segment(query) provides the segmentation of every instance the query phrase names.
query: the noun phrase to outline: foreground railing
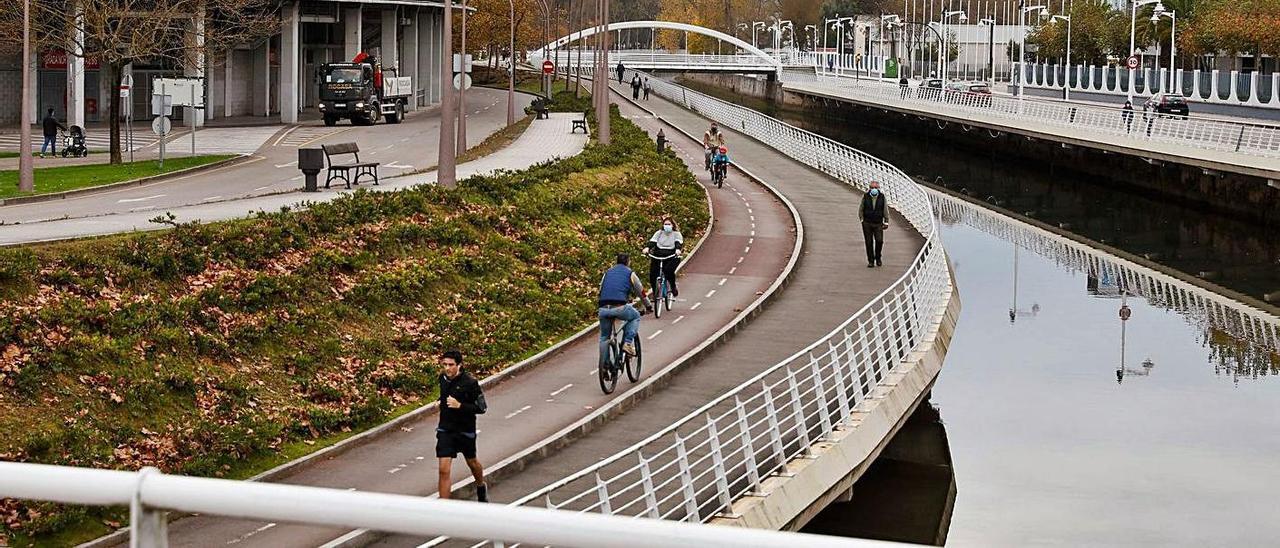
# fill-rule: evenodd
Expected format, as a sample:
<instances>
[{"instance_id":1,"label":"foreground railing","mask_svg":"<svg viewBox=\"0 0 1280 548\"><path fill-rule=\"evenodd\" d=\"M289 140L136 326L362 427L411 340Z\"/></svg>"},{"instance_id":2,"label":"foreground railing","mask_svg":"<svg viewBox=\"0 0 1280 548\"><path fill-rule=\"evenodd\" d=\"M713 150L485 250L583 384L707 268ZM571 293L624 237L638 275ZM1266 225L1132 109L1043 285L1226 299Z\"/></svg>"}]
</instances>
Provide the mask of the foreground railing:
<instances>
[{"instance_id":1,"label":"foreground railing","mask_svg":"<svg viewBox=\"0 0 1280 548\"><path fill-rule=\"evenodd\" d=\"M846 547L884 544L842 538L646 520L638 521L616 517L418 497L300 486L166 475L150 468L137 472L129 472L33 464L0 462L0 498L30 499L72 504L103 506L130 506L131 548L154 548L167 546L166 510L247 519L372 529L422 536L445 534L462 538L489 538L551 546L608 547L635 547L708 546L730 548L753 546L792 548L796 546Z\"/></svg>"},{"instance_id":2,"label":"foreground railing","mask_svg":"<svg viewBox=\"0 0 1280 548\"><path fill-rule=\"evenodd\" d=\"M905 274L825 336L637 444L514 502L603 514L696 522L731 514L734 501L748 493L761 493L769 475L785 475L787 462L807 454L813 444L841 428L880 382L930 339L929 334L939 326L953 290L948 267L934 222L930 197L908 177L888 163L821 136L794 127L766 115L651 77L654 93L765 143L801 162L860 189L873 180L880 182L893 207L926 239Z\"/></svg>"},{"instance_id":3,"label":"foreground railing","mask_svg":"<svg viewBox=\"0 0 1280 548\"><path fill-rule=\"evenodd\" d=\"M1116 137L1129 140L1172 144L1228 153L1280 158L1280 126L1169 116L1097 106L1038 100L1026 100L996 95L982 95L915 87L902 88L895 84L793 72L784 73L784 81L803 83L807 86L833 91L842 96L871 99L881 103L920 106L931 112L945 113L978 121L986 119L1015 121L1013 125L1033 124L1088 131L1092 140L1111 141Z\"/></svg>"}]
</instances>

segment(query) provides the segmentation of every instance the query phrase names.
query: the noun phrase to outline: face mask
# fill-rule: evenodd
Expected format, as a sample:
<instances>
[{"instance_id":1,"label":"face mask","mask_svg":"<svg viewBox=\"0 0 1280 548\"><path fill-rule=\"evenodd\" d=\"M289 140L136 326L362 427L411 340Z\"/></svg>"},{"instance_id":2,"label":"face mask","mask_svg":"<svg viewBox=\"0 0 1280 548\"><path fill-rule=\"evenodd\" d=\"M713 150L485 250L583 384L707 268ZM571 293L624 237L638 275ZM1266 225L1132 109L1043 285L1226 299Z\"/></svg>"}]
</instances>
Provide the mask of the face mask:
<instances>
[{"instance_id":1,"label":"face mask","mask_svg":"<svg viewBox=\"0 0 1280 548\"><path fill-rule=\"evenodd\" d=\"M879 189L877 188L871 188L869 192L871 196L878 196L879 194Z\"/></svg>"},{"instance_id":2,"label":"face mask","mask_svg":"<svg viewBox=\"0 0 1280 548\"><path fill-rule=\"evenodd\" d=\"M666 232L671 232L673 229L673 225L671 224L664 224L662 229Z\"/></svg>"}]
</instances>

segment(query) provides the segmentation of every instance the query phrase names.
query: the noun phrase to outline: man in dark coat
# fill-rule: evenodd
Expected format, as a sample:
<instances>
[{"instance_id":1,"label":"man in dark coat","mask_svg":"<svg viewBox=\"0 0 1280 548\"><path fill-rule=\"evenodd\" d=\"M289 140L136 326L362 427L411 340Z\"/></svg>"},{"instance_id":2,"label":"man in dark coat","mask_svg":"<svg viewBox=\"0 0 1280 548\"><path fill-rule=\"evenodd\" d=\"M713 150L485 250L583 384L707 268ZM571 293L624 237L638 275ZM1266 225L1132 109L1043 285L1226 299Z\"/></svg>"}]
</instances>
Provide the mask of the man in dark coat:
<instances>
[{"instance_id":1,"label":"man in dark coat","mask_svg":"<svg viewBox=\"0 0 1280 548\"><path fill-rule=\"evenodd\" d=\"M44 157L46 148L50 149L51 154L57 155L57 146L56 142L59 129L66 130L66 127L58 121L54 114L54 108L48 108L46 117L42 121L42 125L44 140L39 157Z\"/></svg>"},{"instance_id":2,"label":"man in dark coat","mask_svg":"<svg viewBox=\"0 0 1280 548\"><path fill-rule=\"evenodd\" d=\"M451 350L444 353L440 359L441 374L439 378L440 398L436 453L438 460L439 484L438 489L439 497L443 499L451 498L451 469L453 460L460 452L475 478L477 498L481 502L487 502L487 485L484 479L483 467L477 458L476 443L477 434L476 416L487 412L487 404L480 386L476 379L462 369L462 356L459 351Z\"/></svg>"},{"instance_id":3,"label":"man in dark coat","mask_svg":"<svg viewBox=\"0 0 1280 548\"><path fill-rule=\"evenodd\" d=\"M869 189L862 199L859 209L859 217L861 221L868 262L868 268L882 266L881 253L883 247L884 231L888 226L888 210L885 197L880 190L880 184L876 181L872 181Z\"/></svg>"}]
</instances>

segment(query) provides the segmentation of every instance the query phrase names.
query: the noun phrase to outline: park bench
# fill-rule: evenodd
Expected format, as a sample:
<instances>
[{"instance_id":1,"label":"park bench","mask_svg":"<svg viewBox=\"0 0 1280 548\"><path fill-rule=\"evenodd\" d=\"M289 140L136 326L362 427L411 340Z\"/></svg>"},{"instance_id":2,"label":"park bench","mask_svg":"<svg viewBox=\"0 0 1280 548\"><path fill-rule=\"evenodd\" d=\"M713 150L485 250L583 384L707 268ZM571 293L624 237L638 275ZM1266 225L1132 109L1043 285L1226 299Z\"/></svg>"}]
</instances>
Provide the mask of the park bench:
<instances>
[{"instance_id":1,"label":"park bench","mask_svg":"<svg viewBox=\"0 0 1280 548\"><path fill-rule=\"evenodd\" d=\"M585 134L589 134L587 126L587 120L588 112L585 110L581 119L576 119L572 120L571 133L576 133L577 129L581 128Z\"/></svg>"},{"instance_id":2,"label":"park bench","mask_svg":"<svg viewBox=\"0 0 1280 548\"><path fill-rule=\"evenodd\" d=\"M336 179L345 182L346 188L350 189L354 183L358 186L361 176L373 177L374 185L378 185L378 162L361 162L358 155L360 149L356 143L339 143L330 145L321 145L328 164L328 170L325 188L329 188L332 181ZM334 156L352 155L355 162L338 164L334 160Z\"/></svg>"},{"instance_id":3,"label":"park bench","mask_svg":"<svg viewBox=\"0 0 1280 548\"><path fill-rule=\"evenodd\" d=\"M544 98L540 97L533 100L531 106L536 115L536 119L549 119L549 101Z\"/></svg>"}]
</instances>

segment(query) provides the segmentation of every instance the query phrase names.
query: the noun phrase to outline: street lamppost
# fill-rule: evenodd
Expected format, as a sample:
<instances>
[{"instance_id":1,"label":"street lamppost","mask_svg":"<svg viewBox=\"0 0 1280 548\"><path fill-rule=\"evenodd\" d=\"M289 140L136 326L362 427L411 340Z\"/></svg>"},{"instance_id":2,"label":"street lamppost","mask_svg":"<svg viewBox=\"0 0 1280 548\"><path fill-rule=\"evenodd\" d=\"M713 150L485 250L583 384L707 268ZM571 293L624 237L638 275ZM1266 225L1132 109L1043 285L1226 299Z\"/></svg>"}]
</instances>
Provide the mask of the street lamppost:
<instances>
[{"instance_id":1,"label":"street lamppost","mask_svg":"<svg viewBox=\"0 0 1280 548\"><path fill-rule=\"evenodd\" d=\"M947 37L946 26L951 17L958 16L959 23L965 23L968 21L967 14L961 10L944 12L941 20L942 36L942 51L940 56L942 65L940 73L941 78L944 83L948 80L946 75L949 62L949 52L947 48Z\"/></svg>"},{"instance_id":2,"label":"street lamppost","mask_svg":"<svg viewBox=\"0 0 1280 548\"><path fill-rule=\"evenodd\" d=\"M1064 83L1063 91L1064 99L1069 100L1069 94L1071 83L1071 51L1072 29L1072 17L1069 15L1053 15L1050 20L1053 24L1060 20L1066 21L1068 27L1067 31L1066 58L1065 64L1066 68L1066 76Z\"/></svg>"},{"instance_id":3,"label":"street lamppost","mask_svg":"<svg viewBox=\"0 0 1280 548\"><path fill-rule=\"evenodd\" d=\"M31 72L30 37L30 6L28 0L23 0L23 34L21 68L22 72L21 81L21 96L19 170L19 177L18 190L28 192L34 190L34 183L31 134L32 116L32 102L30 80L32 76ZM112 89L110 93L119 93L117 89Z\"/></svg>"},{"instance_id":4,"label":"street lamppost","mask_svg":"<svg viewBox=\"0 0 1280 548\"><path fill-rule=\"evenodd\" d=\"M817 32L817 26L810 24L804 27L805 32L808 44L808 48L811 52L815 47L817 42L816 38Z\"/></svg>"},{"instance_id":5,"label":"street lamppost","mask_svg":"<svg viewBox=\"0 0 1280 548\"><path fill-rule=\"evenodd\" d=\"M984 79L991 82L994 82L994 32L995 20L992 18L984 18L979 21L979 25L989 27L988 63L987 78Z\"/></svg>"},{"instance_id":6,"label":"street lamppost","mask_svg":"<svg viewBox=\"0 0 1280 548\"><path fill-rule=\"evenodd\" d=\"M1131 17L1130 55L1136 55L1136 12L1139 7L1152 4L1156 5L1156 11L1164 11L1161 0L1136 0L1132 2ZM1132 69L1130 69L1130 76L1128 84L1128 91L1127 98L1130 102L1133 100L1135 84Z\"/></svg>"},{"instance_id":7,"label":"street lamppost","mask_svg":"<svg viewBox=\"0 0 1280 548\"><path fill-rule=\"evenodd\" d=\"M838 17L833 20L832 28L837 31L837 41L836 64L837 74L842 73L843 64L844 38L844 33L845 23L852 24L856 17Z\"/></svg>"},{"instance_id":8,"label":"street lamppost","mask_svg":"<svg viewBox=\"0 0 1280 548\"><path fill-rule=\"evenodd\" d=\"M1170 70L1169 84L1165 91L1172 90L1177 93L1180 88L1180 83L1176 79L1175 63L1176 53L1176 10L1166 10L1161 4L1158 4L1153 12L1151 20L1152 24L1158 24L1160 16L1170 17L1172 23L1171 30L1169 72Z\"/></svg>"},{"instance_id":9,"label":"street lamppost","mask_svg":"<svg viewBox=\"0 0 1280 548\"><path fill-rule=\"evenodd\" d=\"M756 33L758 28L763 29L767 28L767 24L764 22L760 22L752 22L752 46L758 48L757 44Z\"/></svg>"},{"instance_id":10,"label":"street lamppost","mask_svg":"<svg viewBox=\"0 0 1280 548\"><path fill-rule=\"evenodd\" d=\"M880 26L878 32L879 51L877 53L882 57L884 57L884 44L883 33L887 25L890 31L900 22L900 17L896 14L882 14L880 17Z\"/></svg>"},{"instance_id":11,"label":"street lamppost","mask_svg":"<svg viewBox=\"0 0 1280 548\"><path fill-rule=\"evenodd\" d=\"M1018 75L1018 95L1020 100L1024 95L1024 83L1026 76L1025 63L1026 59L1025 46L1027 32L1026 15L1033 11L1041 11L1042 13L1048 8L1043 5L1035 5L1033 6L1026 6L1021 9L1019 13L1021 20L1021 43L1019 48ZM1150 0L1154 2L1159 0Z\"/></svg>"}]
</instances>

